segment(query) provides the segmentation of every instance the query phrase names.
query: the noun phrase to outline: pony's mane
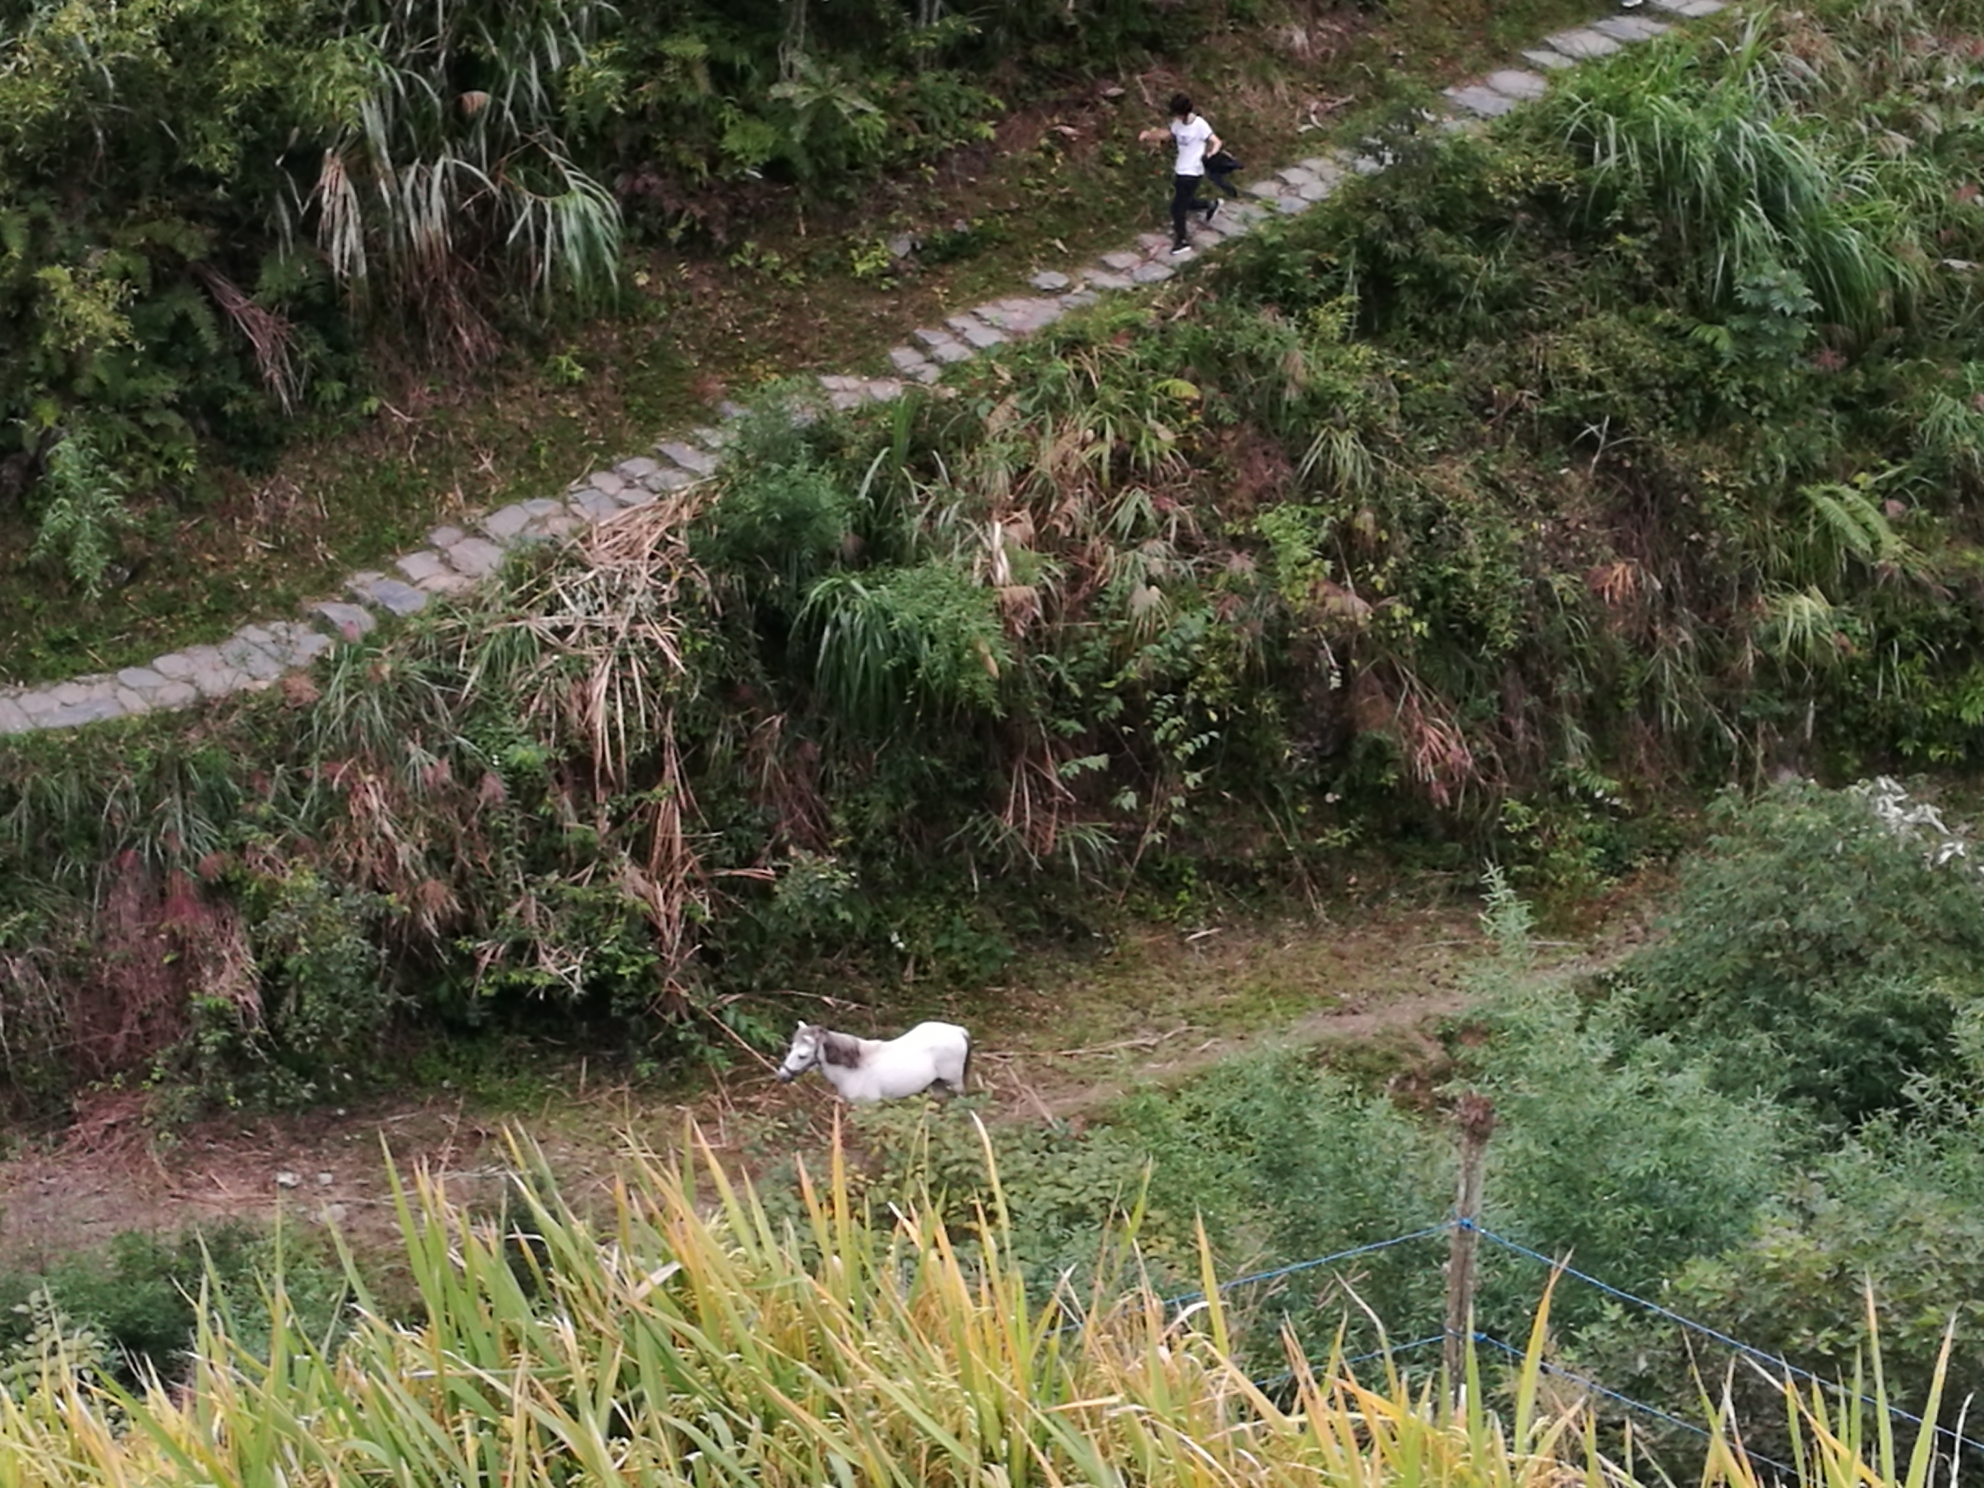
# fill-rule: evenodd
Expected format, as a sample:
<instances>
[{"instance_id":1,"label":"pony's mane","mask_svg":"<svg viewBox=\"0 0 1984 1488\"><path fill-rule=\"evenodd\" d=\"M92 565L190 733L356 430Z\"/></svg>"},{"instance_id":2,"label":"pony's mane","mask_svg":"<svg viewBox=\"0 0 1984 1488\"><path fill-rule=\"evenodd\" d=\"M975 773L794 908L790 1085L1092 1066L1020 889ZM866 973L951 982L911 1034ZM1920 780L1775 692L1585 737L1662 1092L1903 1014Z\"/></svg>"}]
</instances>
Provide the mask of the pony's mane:
<instances>
[{"instance_id":1,"label":"pony's mane","mask_svg":"<svg viewBox=\"0 0 1984 1488\"><path fill-rule=\"evenodd\" d=\"M820 1057L825 1064L840 1068L855 1069L862 1065L864 1056L861 1039L855 1036L824 1030L820 1032Z\"/></svg>"}]
</instances>

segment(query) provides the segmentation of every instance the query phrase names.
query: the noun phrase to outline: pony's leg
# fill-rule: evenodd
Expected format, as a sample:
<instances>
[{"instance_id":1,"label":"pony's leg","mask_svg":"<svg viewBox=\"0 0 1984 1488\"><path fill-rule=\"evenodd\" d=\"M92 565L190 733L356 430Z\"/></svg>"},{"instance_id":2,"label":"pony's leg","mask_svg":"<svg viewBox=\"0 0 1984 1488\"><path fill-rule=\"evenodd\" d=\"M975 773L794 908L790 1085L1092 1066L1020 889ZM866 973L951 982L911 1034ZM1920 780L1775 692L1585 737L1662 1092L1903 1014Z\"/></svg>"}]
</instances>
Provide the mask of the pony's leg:
<instances>
[{"instance_id":1,"label":"pony's leg","mask_svg":"<svg viewBox=\"0 0 1984 1488\"><path fill-rule=\"evenodd\" d=\"M969 1088L970 1061L971 1053L968 1043L963 1056L958 1064L954 1076L951 1072L938 1076L933 1084L942 1084L952 1099L965 1095Z\"/></svg>"}]
</instances>

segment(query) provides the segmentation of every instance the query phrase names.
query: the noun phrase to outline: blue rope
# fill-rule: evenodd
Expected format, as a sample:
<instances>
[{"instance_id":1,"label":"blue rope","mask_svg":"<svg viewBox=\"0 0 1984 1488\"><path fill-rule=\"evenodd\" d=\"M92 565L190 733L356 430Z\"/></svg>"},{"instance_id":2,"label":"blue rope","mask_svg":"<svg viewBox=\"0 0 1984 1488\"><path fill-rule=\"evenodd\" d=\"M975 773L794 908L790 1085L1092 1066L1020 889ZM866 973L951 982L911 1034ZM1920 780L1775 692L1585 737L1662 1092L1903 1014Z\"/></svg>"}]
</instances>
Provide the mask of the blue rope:
<instances>
[{"instance_id":1,"label":"blue rope","mask_svg":"<svg viewBox=\"0 0 1984 1488\"><path fill-rule=\"evenodd\" d=\"M1323 1257L1303 1261L1221 1282L1215 1289L1222 1295L1235 1288L1276 1279L1286 1275L1334 1264L1366 1254L1379 1252L1398 1245L1430 1237L1451 1229L1456 1221L1449 1219L1415 1232L1355 1247ZM1201 1290L1176 1295L1163 1300L1161 1305L1168 1309L1204 1299L1206 1294ZM1076 1318L1056 1330L1057 1334L1080 1331L1085 1325L1085 1318Z\"/></svg>"},{"instance_id":2,"label":"blue rope","mask_svg":"<svg viewBox=\"0 0 1984 1488\"><path fill-rule=\"evenodd\" d=\"M1963 1446L1984 1452L1984 1443L1959 1435L1955 1430L1930 1423L1904 1409L1853 1392L1810 1371L1795 1366L1779 1356L1744 1343L1715 1328L1683 1316L1659 1304L1634 1295L1550 1257L1501 1236L1470 1219L1461 1218L1453 1222L1514 1253L1554 1268L1603 1292L1709 1338L1748 1357L1864 1404L1887 1410L1894 1417L1928 1429Z\"/></svg>"},{"instance_id":3,"label":"blue rope","mask_svg":"<svg viewBox=\"0 0 1984 1488\"><path fill-rule=\"evenodd\" d=\"M1539 1367L1544 1371L1571 1382L1584 1389L1671 1425L1693 1433L1705 1439L1715 1440L1714 1434L1699 1425L1607 1388L1587 1378L1544 1361L1539 1361ZM1526 1358L1525 1353L1501 1340L1482 1333L1474 1333L1473 1341L1486 1344L1520 1360ZM1751 1452L1750 1460L1766 1464L1795 1478L1797 1470L1785 1463Z\"/></svg>"},{"instance_id":4,"label":"blue rope","mask_svg":"<svg viewBox=\"0 0 1984 1488\"><path fill-rule=\"evenodd\" d=\"M1221 1295L1237 1287L1261 1283L1302 1271L1335 1264L1363 1255L1382 1251L1398 1245L1431 1237L1451 1229L1456 1221L1446 1220L1412 1233L1355 1247L1323 1257L1303 1261L1219 1283L1216 1289ZM1180 1294L1164 1301L1167 1308L1202 1300L1206 1294L1202 1290Z\"/></svg>"}]
</instances>

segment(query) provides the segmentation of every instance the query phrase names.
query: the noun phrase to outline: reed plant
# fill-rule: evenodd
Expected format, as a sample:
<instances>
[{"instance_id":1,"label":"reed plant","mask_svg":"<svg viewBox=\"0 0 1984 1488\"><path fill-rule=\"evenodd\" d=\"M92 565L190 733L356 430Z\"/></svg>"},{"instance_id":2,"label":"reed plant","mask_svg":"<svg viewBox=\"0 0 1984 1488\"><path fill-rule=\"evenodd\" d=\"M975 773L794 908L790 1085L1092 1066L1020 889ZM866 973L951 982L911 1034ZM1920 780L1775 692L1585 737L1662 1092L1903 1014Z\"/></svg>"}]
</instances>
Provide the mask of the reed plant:
<instances>
[{"instance_id":1,"label":"reed plant","mask_svg":"<svg viewBox=\"0 0 1984 1488\"><path fill-rule=\"evenodd\" d=\"M0 1486L501 1484L1025 1485L1481 1485L1497 1488L1636 1484L1633 1464L1607 1456L1584 1406L1541 1389L1547 1302L1519 1371L1502 1387L1470 1364L1461 1388L1407 1382L1388 1362L1360 1382L1336 1355L1314 1365L1292 1356L1289 1382L1269 1393L1233 1361L1229 1317L1207 1263L1204 1302L1176 1316L1137 1282L1132 1251L1116 1237L1112 1286L1032 1295L1011 1258L1003 1195L996 1183L968 1250L924 1205L902 1207L887 1227L863 1224L838 1141L802 1185L796 1218L781 1222L691 1134L680 1161L636 1148L608 1207L592 1216L526 1183L514 1225L474 1221L424 1174L392 1186L417 1306L392 1314L350 1268L358 1300L342 1339L308 1336L273 1280L267 1342L250 1347L220 1309L209 1309L185 1384L125 1393L45 1352L41 1378L0 1397ZM1794 1397L1804 1480L1922 1488L1932 1459L1922 1451L1902 1470L1890 1441L1862 1433L1820 1401ZM1704 1483L1760 1484L1733 1424L1721 1418L1702 1468Z\"/></svg>"}]
</instances>

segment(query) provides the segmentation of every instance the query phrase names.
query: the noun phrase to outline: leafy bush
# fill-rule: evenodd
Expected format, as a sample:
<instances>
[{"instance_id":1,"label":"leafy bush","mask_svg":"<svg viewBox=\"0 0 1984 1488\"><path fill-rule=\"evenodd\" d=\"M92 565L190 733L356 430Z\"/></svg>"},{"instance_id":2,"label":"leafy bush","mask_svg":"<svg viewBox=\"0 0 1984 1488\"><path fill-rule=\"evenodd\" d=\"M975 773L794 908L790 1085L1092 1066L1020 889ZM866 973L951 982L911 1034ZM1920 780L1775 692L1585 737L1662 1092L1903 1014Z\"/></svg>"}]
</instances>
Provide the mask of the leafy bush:
<instances>
[{"instance_id":1,"label":"leafy bush","mask_svg":"<svg viewBox=\"0 0 1984 1488\"><path fill-rule=\"evenodd\" d=\"M1662 919L1660 938L1625 962L1620 974L1632 1016L1642 1028L1670 1036L1706 1059L1718 1089L1794 1100L1826 1125L1839 1126L1903 1106L1911 1077L1946 1075L1956 1069L1955 1018L1984 992L1984 888L1966 858L1933 861L1939 842L1882 823L1864 790L1834 791L1787 783L1750 802L1726 796L1713 809L1718 830L1705 849L1683 863L1676 907Z\"/></svg>"},{"instance_id":2,"label":"leafy bush","mask_svg":"<svg viewBox=\"0 0 1984 1488\"><path fill-rule=\"evenodd\" d=\"M88 1339L95 1368L130 1385L151 1374L167 1380L184 1378L198 1326L200 1299L224 1313L244 1344L261 1354L271 1321L263 1289L279 1275L290 1307L286 1324L319 1341L334 1337L342 1318L347 1290L337 1268L319 1249L292 1236L283 1243L244 1222L168 1235L126 1230L114 1236L106 1252L73 1254L39 1273L16 1272L0 1275L0 1357L37 1355L55 1335Z\"/></svg>"},{"instance_id":3,"label":"leafy bush","mask_svg":"<svg viewBox=\"0 0 1984 1488\"><path fill-rule=\"evenodd\" d=\"M1946 1333L1953 1325L1959 1337L1944 1374L1952 1400L1971 1399L1984 1383L1984 1367L1965 1341L1978 1324L1984 1232L1978 1217L1984 1181L1973 1092L1964 1092L1963 1110L1949 1109L1947 1086L1914 1121L1882 1116L1787 1180L1760 1207L1755 1234L1717 1254L1697 1257L1676 1269L1660 1295L1665 1305L1758 1351L1825 1379L1852 1378L1878 1345L1888 1382L1899 1391L1919 1388L1938 1376ZM1765 1375L1699 1332L1685 1332L1634 1309L1610 1308L1572 1341L1570 1355L1612 1387L1639 1398L1684 1399L1698 1379L1729 1378L1739 1416L1765 1424L1752 1434L1757 1450L1775 1455L1791 1448L1769 1423L1777 1388Z\"/></svg>"}]
</instances>

